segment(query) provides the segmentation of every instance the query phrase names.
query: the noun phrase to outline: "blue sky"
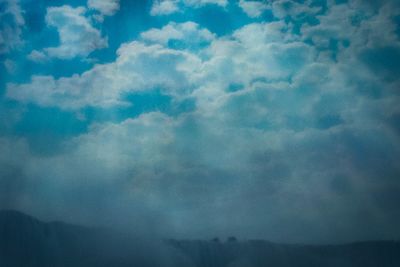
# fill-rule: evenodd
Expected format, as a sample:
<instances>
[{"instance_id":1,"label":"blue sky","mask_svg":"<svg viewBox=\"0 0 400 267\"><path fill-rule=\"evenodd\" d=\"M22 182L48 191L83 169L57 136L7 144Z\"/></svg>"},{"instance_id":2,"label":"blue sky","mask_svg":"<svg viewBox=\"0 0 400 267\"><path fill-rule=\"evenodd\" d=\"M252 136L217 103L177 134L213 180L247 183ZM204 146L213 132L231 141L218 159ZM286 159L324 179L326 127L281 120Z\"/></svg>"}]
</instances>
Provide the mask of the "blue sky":
<instances>
[{"instance_id":1,"label":"blue sky","mask_svg":"<svg viewBox=\"0 0 400 267\"><path fill-rule=\"evenodd\" d=\"M149 225L166 236L200 238L234 235L244 238L262 238L287 242L335 242L399 237L400 212L397 204L400 200L400 107L399 103L400 73L400 5L397 1L278 0L274 1L182 0L148 1L108 0L68 1L0 0L0 207L19 209L44 218L66 220L79 223L109 225Z\"/></svg>"}]
</instances>

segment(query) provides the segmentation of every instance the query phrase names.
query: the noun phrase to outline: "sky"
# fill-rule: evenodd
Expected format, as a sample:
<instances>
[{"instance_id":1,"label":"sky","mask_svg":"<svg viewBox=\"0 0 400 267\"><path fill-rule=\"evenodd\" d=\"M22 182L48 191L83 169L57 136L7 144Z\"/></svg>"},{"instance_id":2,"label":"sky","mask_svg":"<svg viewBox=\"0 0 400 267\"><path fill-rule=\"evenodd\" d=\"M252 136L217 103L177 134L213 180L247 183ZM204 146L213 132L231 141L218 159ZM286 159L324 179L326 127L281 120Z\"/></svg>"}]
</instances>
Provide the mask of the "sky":
<instances>
[{"instance_id":1,"label":"sky","mask_svg":"<svg viewBox=\"0 0 400 267\"><path fill-rule=\"evenodd\" d=\"M205 238L233 236L243 239L266 239L278 242L332 243L362 240L400 238L400 45L400 2L393 0L277 0L273 1L227 0L0 0L0 208L20 210L46 220L60 220L88 225L99 225L158 233L163 237L186 238Z\"/></svg>"}]
</instances>

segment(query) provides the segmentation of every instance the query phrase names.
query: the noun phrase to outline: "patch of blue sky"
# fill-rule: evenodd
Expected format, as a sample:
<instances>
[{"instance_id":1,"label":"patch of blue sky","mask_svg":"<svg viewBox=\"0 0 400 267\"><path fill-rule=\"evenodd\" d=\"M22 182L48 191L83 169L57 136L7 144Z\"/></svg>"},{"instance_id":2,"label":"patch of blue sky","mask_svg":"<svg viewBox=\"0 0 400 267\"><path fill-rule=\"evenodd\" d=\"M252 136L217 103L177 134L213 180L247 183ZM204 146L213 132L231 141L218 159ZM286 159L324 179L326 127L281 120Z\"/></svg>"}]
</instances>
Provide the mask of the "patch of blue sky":
<instances>
[{"instance_id":1,"label":"patch of blue sky","mask_svg":"<svg viewBox=\"0 0 400 267\"><path fill-rule=\"evenodd\" d=\"M122 99L131 105L107 108L95 107L87 107L79 111L68 111L53 107L40 107L34 104L30 104L24 107L16 101L5 100L0 103L1 110L0 136L10 135L15 136L24 137L32 148L33 152L41 154L59 153L64 141L70 138L87 132L89 126L94 123L111 122L118 123L130 118L134 118L139 116L144 113L153 112L161 112L173 117L177 116L185 112L189 112L195 110L195 101L189 98L178 102L174 100L170 96L164 95L158 90L128 94ZM12 122L7 119L16 111L23 109L17 121Z\"/></svg>"},{"instance_id":2,"label":"patch of blue sky","mask_svg":"<svg viewBox=\"0 0 400 267\"><path fill-rule=\"evenodd\" d=\"M116 52L122 43L129 42L138 39L140 33L148 29L155 27L160 27L164 25L164 21L159 21L150 15L149 12L151 4L151 1L146 1L143 0L139 1L120 1L120 9L116 15L105 18L104 22L97 26L102 30L103 35L108 37L108 46L107 48L95 51L90 55L95 58L96 58L101 62L110 62L116 59Z\"/></svg>"},{"instance_id":3,"label":"patch of blue sky","mask_svg":"<svg viewBox=\"0 0 400 267\"><path fill-rule=\"evenodd\" d=\"M227 7L229 11L223 9L223 8L213 5L208 5L198 9L193 10L190 19L198 23L203 27L208 29L219 36L230 34L235 30L247 24L253 20L243 13L236 5L231 4ZM272 16L263 17L268 21L272 21Z\"/></svg>"},{"instance_id":4,"label":"patch of blue sky","mask_svg":"<svg viewBox=\"0 0 400 267\"><path fill-rule=\"evenodd\" d=\"M123 106L106 108L96 107L87 107L82 110L82 114L83 114L88 123L94 122L105 122L109 121L114 122L120 122L125 120L128 118L134 118L144 113L153 112L161 112L172 116L176 116L183 113L193 111L195 108L195 103L193 99L188 98L178 102L170 96L164 94L159 90L155 89L150 91L126 94L122 100L129 103L129 105Z\"/></svg>"}]
</instances>

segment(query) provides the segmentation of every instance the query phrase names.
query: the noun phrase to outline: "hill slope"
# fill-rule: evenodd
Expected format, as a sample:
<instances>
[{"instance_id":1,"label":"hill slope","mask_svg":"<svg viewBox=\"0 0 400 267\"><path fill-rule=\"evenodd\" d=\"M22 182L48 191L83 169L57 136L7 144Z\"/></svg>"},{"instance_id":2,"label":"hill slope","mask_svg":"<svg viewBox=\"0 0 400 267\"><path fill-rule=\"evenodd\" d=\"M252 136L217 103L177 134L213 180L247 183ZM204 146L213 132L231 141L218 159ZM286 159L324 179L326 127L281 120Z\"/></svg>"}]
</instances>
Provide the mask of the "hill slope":
<instances>
[{"instance_id":1,"label":"hill slope","mask_svg":"<svg viewBox=\"0 0 400 267\"><path fill-rule=\"evenodd\" d=\"M332 267L400 267L400 241L380 241L362 242L340 245L292 245L278 244L260 240L224 242L192 240L168 240L164 242L149 242L109 230L85 227L56 222L46 223L16 211L0 211L0 267L107 267L123 267L127 266L150 267L156 266L193 267L317 267L325 266Z\"/></svg>"},{"instance_id":2,"label":"hill slope","mask_svg":"<svg viewBox=\"0 0 400 267\"><path fill-rule=\"evenodd\" d=\"M46 223L16 211L0 211L0 267L7 267L77 267L81 266L88 267L110 267L141 266L145 267L160 266L160 261L165 262L167 266L173 265L186 266L185 259L182 254L170 247L160 245L161 243L152 243L126 235L106 229L90 228L57 222Z\"/></svg>"}]
</instances>

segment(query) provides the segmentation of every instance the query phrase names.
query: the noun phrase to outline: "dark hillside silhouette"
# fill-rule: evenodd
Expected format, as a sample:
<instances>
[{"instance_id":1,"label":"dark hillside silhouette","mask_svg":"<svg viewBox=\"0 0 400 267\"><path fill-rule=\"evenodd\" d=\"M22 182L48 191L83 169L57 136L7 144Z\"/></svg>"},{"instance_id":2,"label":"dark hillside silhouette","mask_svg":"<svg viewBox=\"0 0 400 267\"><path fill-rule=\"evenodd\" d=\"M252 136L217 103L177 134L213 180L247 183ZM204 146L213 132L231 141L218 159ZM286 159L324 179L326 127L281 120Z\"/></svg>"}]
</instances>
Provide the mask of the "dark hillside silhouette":
<instances>
[{"instance_id":1,"label":"dark hillside silhouette","mask_svg":"<svg viewBox=\"0 0 400 267\"><path fill-rule=\"evenodd\" d=\"M400 267L400 241L380 241L362 242L340 245L292 245L278 244L261 240L242 241L232 237L223 242L216 238L208 241L196 240L167 240L163 242L149 242L143 237L139 238L106 229L84 227L57 222L46 223L16 211L0 211L0 267L123 267L133 266L144 267L163 266L186 267L190 266L205 267L318 267L324 266L333 267Z\"/></svg>"}]
</instances>

